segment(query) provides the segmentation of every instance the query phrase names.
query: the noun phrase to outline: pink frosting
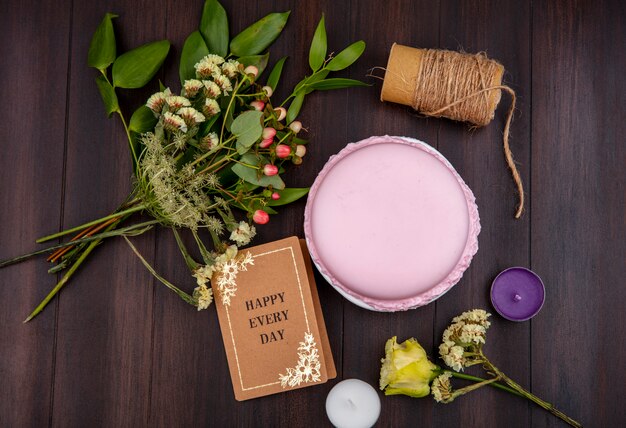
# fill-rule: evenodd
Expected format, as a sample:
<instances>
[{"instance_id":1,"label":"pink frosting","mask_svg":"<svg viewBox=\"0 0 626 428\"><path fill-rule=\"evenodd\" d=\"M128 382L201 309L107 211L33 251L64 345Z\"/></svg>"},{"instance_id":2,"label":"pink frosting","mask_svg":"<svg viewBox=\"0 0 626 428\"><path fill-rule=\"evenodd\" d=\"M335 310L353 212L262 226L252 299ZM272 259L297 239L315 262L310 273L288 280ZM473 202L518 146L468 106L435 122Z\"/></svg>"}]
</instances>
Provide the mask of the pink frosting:
<instances>
[{"instance_id":1,"label":"pink frosting","mask_svg":"<svg viewBox=\"0 0 626 428\"><path fill-rule=\"evenodd\" d=\"M439 297L459 281L477 251L480 222L474 195L451 165L438 151L419 141L403 137L382 136L369 138L360 142L350 144L338 154L331 157L317 178L310 191L305 212L304 230L311 255L315 264L332 285L359 301L376 310L387 311L405 310L424 305Z\"/></svg>"}]
</instances>

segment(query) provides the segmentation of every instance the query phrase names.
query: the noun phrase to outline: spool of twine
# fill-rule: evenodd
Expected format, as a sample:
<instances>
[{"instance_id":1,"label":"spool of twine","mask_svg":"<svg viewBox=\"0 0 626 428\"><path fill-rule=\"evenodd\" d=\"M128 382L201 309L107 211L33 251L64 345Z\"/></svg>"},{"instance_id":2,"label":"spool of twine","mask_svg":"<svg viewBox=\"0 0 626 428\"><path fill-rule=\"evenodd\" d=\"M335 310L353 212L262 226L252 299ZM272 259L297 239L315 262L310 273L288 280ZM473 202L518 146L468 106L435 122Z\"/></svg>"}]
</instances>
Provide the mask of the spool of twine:
<instances>
[{"instance_id":1,"label":"spool of twine","mask_svg":"<svg viewBox=\"0 0 626 428\"><path fill-rule=\"evenodd\" d=\"M488 58L484 53L468 54L445 50L417 49L395 44L391 50L381 93L381 101L389 101L411 106L422 115L434 117L445 117L453 120L467 122L478 127L485 126L492 121L503 90L511 96L511 104L507 113L503 136L504 155L519 194L519 202L514 218L520 218L524 207L524 194L522 181L514 161L509 144L510 127L515 107L516 97L515 92L509 87L502 84L504 67L496 61Z\"/></svg>"}]
</instances>

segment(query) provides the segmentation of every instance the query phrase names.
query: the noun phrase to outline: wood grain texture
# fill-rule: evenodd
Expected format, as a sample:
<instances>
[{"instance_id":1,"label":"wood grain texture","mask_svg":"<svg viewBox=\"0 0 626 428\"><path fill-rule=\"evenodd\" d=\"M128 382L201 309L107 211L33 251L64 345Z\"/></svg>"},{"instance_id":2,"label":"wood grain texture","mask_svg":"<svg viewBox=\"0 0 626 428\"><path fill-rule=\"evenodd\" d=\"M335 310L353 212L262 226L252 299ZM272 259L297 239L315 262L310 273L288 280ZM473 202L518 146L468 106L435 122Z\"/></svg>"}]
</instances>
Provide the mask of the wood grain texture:
<instances>
[{"instance_id":1,"label":"wood grain texture","mask_svg":"<svg viewBox=\"0 0 626 428\"><path fill-rule=\"evenodd\" d=\"M532 266L545 280L547 291L546 305L533 324L532 341L533 345L532 376L534 390L540 395L553 397L564 412L577 413L585 426L603 426L620 425L626 415L625 407L618 404L626 378L626 340L624 336L626 294L622 281L626 274L626 173L625 123L623 119L626 85L623 80L626 58L617 52L624 51L626 38L623 22L626 18L626 10L621 2L594 4L578 1L565 10L550 2L539 2L533 6L533 111L532 116L533 158ZM532 422L539 426L557 426L555 422L533 408Z\"/></svg>"},{"instance_id":2,"label":"wood grain texture","mask_svg":"<svg viewBox=\"0 0 626 428\"><path fill-rule=\"evenodd\" d=\"M35 238L49 233L60 226L63 188L63 171L70 14L70 2L50 2L26 1L4 9L0 16L0 74L5 81L0 86L0 98L5 100L0 107L0 113L7 121L0 128L0 221L1 226L0 241L0 259L33 250ZM2 271L0 285L0 426L47 426L51 417L52 383L55 366L55 330L58 304L53 303L37 322L25 326L22 322L56 282L56 277L47 274L48 266L41 260L31 260ZM24 16L29 16L29 25L23 25Z\"/></svg>"},{"instance_id":3,"label":"wood grain texture","mask_svg":"<svg viewBox=\"0 0 626 428\"><path fill-rule=\"evenodd\" d=\"M0 426L259 426L330 426L323 409L327 392L342 378L360 378L376 386L386 339L417 337L434 359L442 332L452 316L476 306L490 309L489 285L499 270L516 265L532 267L544 280L548 295L543 311L530 322L512 323L495 315L485 351L503 371L587 426L609 427L626 418L619 394L626 383L625 288L621 285L626 274L626 149L624 143L625 6L617 1L592 2L403 0L386 5L370 0L344 2L279 0L248 2L224 1L233 35L270 11L293 11L282 36L271 49L270 67L280 56L289 55L277 100L308 71L308 46L321 13L326 16L330 52L337 52L353 40L364 39L368 47L360 61L342 76L363 79L373 66L385 66L390 44L484 51L506 67L505 81L517 91L519 101L512 131L512 148L525 183L528 205L521 221L512 220L517 196L502 155L501 132L508 98L504 98L492 125L471 131L464 125L446 120L420 118L408 108L379 102L380 83L372 78L373 87L317 93L307 98L300 117L311 138L304 164L288 173L285 181L294 186L309 186L330 156L349 143L373 135L404 135L421 139L439 149L449 159L475 193L482 220L480 250L460 283L435 303L416 310L393 314L370 313L343 300L318 274L318 286L339 377L324 385L239 403L234 400L215 310L198 313L154 280L121 240L110 241L97 250L56 300L35 321L23 326L22 320L56 282L42 258L0 270ZM89 39L106 11L121 15L114 23L120 52L155 39L170 39L173 48L158 79L178 89L178 60L185 37L199 25L202 0L107 0L95 3L38 1L9 2L0 17L0 70L6 84L0 85L0 112L6 125L0 128L0 259L30 250L36 237L112 212L131 189L130 160L122 126L117 118L107 119L94 82L96 72L86 67ZM486 388L445 406L431 400L382 396L381 427L427 426L524 427L564 426L558 419L518 398ZM133 239L141 252L165 277L190 292L194 285L169 230L160 229ZM258 244L301 233L304 201L298 201L259 229ZM156 80L137 93L121 92L121 104L127 116L157 88Z\"/></svg>"}]
</instances>

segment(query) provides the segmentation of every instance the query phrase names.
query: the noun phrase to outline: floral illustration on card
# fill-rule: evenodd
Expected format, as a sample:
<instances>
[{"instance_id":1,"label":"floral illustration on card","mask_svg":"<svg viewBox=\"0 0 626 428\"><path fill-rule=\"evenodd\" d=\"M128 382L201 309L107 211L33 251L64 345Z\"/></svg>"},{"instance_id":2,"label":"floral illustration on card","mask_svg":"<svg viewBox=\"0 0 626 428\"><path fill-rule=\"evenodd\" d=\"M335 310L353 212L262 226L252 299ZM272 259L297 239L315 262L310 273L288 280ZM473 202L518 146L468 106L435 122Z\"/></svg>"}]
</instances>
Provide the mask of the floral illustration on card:
<instances>
[{"instance_id":1,"label":"floral illustration on card","mask_svg":"<svg viewBox=\"0 0 626 428\"><path fill-rule=\"evenodd\" d=\"M218 265L215 283L223 305L230 306L231 299L236 295L237 287L236 279L239 272L243 271L247 271L249 265L254 265L254 259L250 252L245 253L237 256Z\"/></svg>"},{"instance_id":2,"label":"floral illustration on card","mask_svg":"<svg viewBox=\"0 0 626 428\"><path fill-rule=\"evenodd\" d=\"M312 334L308 331L304 336L304 341L300 342L298 349L298 362L295 367L286 369L286 374L279 374L280 383L283 388L287 386L294 387L302 383L319 382L321 377L320 369L321 365L319 359L319 354L316 343Z\"/></svg>"}]
</instances>

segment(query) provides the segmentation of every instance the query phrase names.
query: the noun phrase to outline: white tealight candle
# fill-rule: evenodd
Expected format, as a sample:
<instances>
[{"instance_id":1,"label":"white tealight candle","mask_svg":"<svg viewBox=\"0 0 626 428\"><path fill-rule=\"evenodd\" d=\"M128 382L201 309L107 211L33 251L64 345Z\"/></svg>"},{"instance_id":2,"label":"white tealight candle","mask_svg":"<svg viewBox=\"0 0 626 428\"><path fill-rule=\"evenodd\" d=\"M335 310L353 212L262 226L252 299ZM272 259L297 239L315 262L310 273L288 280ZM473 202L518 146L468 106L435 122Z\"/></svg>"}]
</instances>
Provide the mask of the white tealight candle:
<instances>
[{"instance_id":1,"label":"white tealight candle","mask_svg":"<svg viewBox=\"0 0 626 428\"><path fill-rule=\"evenodd\" d=\"M367 383L357 379L348 379L339 383L332 388L327 397L326 404L326 409L329 420L336 428L369 428L373 426L378 419L380 413L381 407L380 399L376 390Z\"/></svg>"}]
</instances>

